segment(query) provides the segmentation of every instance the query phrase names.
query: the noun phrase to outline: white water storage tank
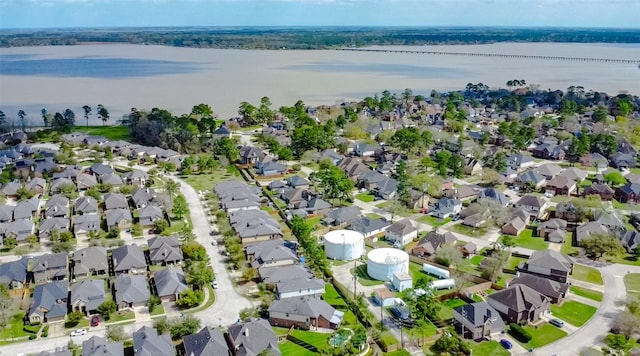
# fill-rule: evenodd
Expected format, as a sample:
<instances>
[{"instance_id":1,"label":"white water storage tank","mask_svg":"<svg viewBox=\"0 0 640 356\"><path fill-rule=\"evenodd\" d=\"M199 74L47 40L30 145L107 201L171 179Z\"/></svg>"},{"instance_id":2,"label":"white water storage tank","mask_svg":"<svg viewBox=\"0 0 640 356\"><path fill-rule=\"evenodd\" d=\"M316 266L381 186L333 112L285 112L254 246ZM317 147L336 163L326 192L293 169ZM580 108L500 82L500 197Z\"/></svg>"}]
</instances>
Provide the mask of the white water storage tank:
<instances>
[{"instance_id":1,"label":"white water storage tank","mask_svg":"<svg viewBox=\"0 0 640 356\"><path fill-rule=\"evenodd\" d=\"M398 272L403 273L409 273L409 257L407 253L401 250L392 248L379 248L370 251L368 254L367 267L367 274L374 279L384 281L392 281L394 274Z\"/></svg>"},{"instance_id":2,"label":"white water storage tank","mask_svg":"<svg viewBox=\"0 0 640 356\"><path fill-rule=\"evenodd\" d=\"M337 260L352 260L360 258L364 253L365 249L364 244L364 235L356 231L348 230L333 230L324 235L324 247L327 258Z\"/></svg>"}]
</instances>

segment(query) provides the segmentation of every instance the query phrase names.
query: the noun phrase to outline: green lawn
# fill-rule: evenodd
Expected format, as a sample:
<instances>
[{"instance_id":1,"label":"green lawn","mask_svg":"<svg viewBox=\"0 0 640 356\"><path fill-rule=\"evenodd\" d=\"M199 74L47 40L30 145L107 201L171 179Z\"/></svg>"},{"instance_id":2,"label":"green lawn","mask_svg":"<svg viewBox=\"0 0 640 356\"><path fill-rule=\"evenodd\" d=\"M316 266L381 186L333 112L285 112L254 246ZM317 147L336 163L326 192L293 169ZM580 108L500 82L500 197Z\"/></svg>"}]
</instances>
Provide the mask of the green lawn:
<instances>
[{"instance_id":1,"label":"green lawn","mask_svg":"<svg viewBox=\"0 0 640 356\"><path fill-rule=\"evenodd\" d=\"M121 140L130 140L130 132L128 126L88 126L90 127L82 126L75 126L74 131L86 133L92 135L99 136L103 136L109 139L114 141Z\"/></svg>"},{"instance_id":2,"label":"green lawn","mask_svg":"<svg viewBox=\"0 0 640 356\"><path fill-rule=\"evenodd\" d=\"M511 256L505 265L504 268L514 270L518 267L520 263L525 262L528 260L525 258Z\"/></svg>"},{"instance_id":3,"label":"green lawn","mask_svg":"<svg viewBox=\"0 0 640 356\"><path fill-rule=\"evenodd\" d=\"M299 330L295 330L294 330L291 335L309 344L315 346L319 350L325 349L325 348L329 347L328 339L331 337L331 334L325 333L318 333L309 331Z\"/></svg>"},{"instance_id":4,"label":"green lawn","mask_svg":"<svg viewBox=\"0 0 640 356\"><path fill-rule=\"evenodd\" d=\"M505 349L497 341L491 340L493 341L483 341L479 343L474 342L470 342L469 345L474 355L480 355L503 356L508 356L512 354Z\"/></svg>"},{"instance_id":5,"label":"green lawn","mask_svg":"<svg viewBox=\"0 0 640 356\"><path fill-rule=\"evenodd\" d=\"M554 316L567 322L575 326L581 327L596 311L598 309L589 305L584 304L574 301L565 301L562 306L552 305L551 310Z\"/></svg>"},{"instance_id":6,"label":"green lawn","mask_svg":"<svg viewBox=\"0 0 640 356\"><path fill-rule=\"evenodd\" d=\"M548 243L541 237L534 237L531 229L525 229L519 236L513 239L515 246L517 246L534 250L544 250L548 249Z\"/></svg>"},{"instance_id":7,"label":"green lawn","mask_svg":"<svg viewBox=\"0 0 640 356\"><path fill-rule=\"evenodd\" d=\"M346 306L346 304L344 300L332 284L326 284L325 287L325 292L321 298L329 304L335 307L342 306Z\"/></svg>"},{"instance_id":8,"label":"green lawn","mask_svg":"<svg viewBox=\"0 0 640 356\"><path fill-rule=\"evenodd\" d=\"M626 254L623 254L611 257L612 256L606 256L606 260L609 262L614 263L625 264L629 265L640 266L640 259L634 254L630 254L624 253Z\"/></svg>"},{"instance_id":9,"label":"green lawn","mask_svg":"<svg viewBox=\"0 0 640 356\"><path fill-rule=\"evenodd\" d=\"M475 255L470 259L470 263L473 265L477 266L481 263L484 258L484 256L479 255Z\"/></svg>"},{"instance_id":10,"label":"green lawn","mask_svg":"<svg viewBox=\"0 0 640 356\"><path fill-rule=\"evenodd\" d=\"M573 278L577 280L591 283L601 285L603 285L602 277L600 273L597 269L583 265L578 264L574 264L573 272L572 274Z\"/></svg>"},{"instance_id":11,"label":"green lawn","mask_svg":"<svg viewBox=\"0 0 640 356\"><path fill-rule=\"evenodd\" d=\"M358 281L364 286L370 286L381 285L385 282L376 280L369 276L366 271L367 269L366 265L361 265L354 269L351 269L351 274L354 275L354 274L358 277Z\"/></svg>"},{"instance_id":12,"label":"green lawn","mask_svg":"<svg viewBox=\"0 0 640 356\"><path fill-rule=\"evenodd\" d=\"M322 216L318 216L313 218L308 218L306 221L308 225L314 227L320 225L322 221L323 217Z\"/></svg>"},{"instance_id":13,"label":"green lawn","mask_svg":"<svg viewBox=\"0 0 640 356\"><path fill-rule=\"evenodd\" d=\"M570 291L576 295L579 296L597 301L602 301L603 293L598 291L593 290L580 287L576 286L570 286Z\"/></svg>"},{"instance_id":14,"label":"green lawn","mask_svg":"<svg viewBox=\"0 0 640 356\"><path fill-rule=\"evenodd\" d=\"M410 274L415 282L416 281L420 278L426 278L430 281L436 279L435 277L431 276L425 272L423 271L422 266L421 264L410 262L409 264L409 268Z\"/></svg>"},{"instance_id":15,"label":"green lawn","mask_svg":"<svg viewBox=\"0 0 640 356\"><path fill-rule=\"evenodd\" d=\"M229 172L223 168L219 168L221 169L214 170L213 174L193 174L185 176L180 176L180 178L189 184L197 191L210 191L213 189L214 185L222 181L233 179L235 178L235 175Z\"/></svg>"},{"instance_id":16,"label":"green lawn","mask_svg":"<svg viewBox=\"0 0 640 356\"><path fill-rule=\"evenodd\" d=\"M374 213L370 213L366 215L369 218L375 220L380 219L382 216L378 214Z\"/></svg>"},{"instance_id":17,"label":"green lawn","mask_svg":"<svg viewBox=\"0 0 640 356\"><path fill-rule=\"evenodd\" d=\"M630 273L632 274L627 274L624 276L624 280L627 291L629 291L640 292L640 274L638 273Z\"/></svg>"},{"instance_id":18,"label":"green lawn","mask_svg":"<svg viewBox=\"0 0 640 356\"><path fill-rule=\"evenodd\" d=\"M405 332L414 338L431 337L429 336L435 335L437 331L437 327L430 322L426 322L423 324L419 324L414 327L410 329L406 329Z\"/></svg>"},{"instance_id":19,"label":"green lawn","mask_svg":"<svg viewBox=\"0 0 640 356\"><path fill-rule=\"evenodd\" d=\"M561 249L561 253L569 255L579 252L579 248L572 246L573 239L573 235L571 232L567 232L565 237L565 241L562 246Z\"/></svg>"},{"instance_id":20,"label":"green lawn","mask_svg":"<svg viewBox=\"0 0 640 356\"><path fill-rule=\"evenodd\" d=\"M522 345L527 349L534 349L546 345L564 337L568 334L565 331L549 324L545 324L536 329L530 326L526 326L523 328L531 334L532 338L528 343Z\"/></svg>"},{"instance_id":21,"label":"green lawn","mask_svg":"<svg viewBox=\"0 0 640 356\"><path fill-rule=\"evenodd\" d=\"M316 355L316 354L303 347L296 344L288 340L284 342L278 344L280 351L283 356L312 356Z\"/></svg>"},{"instance_id":22,"label":"green lawn","mask_svg":"<svg viewBox=\"0 0 640 356\"><path fill-rule=\"evenodd\" d=\"M455 226L454 224L451 230L455 232L469 236L476 237L484 235L487 233L487 229L479 227L480 228L475 228L460 224L456 224Z\"/></svg>"},{"instance_id":23,"label":"green lawn","mask_svg":"<svg viewBox=\"0 0 640 356\"><path fill-rule=\"evenodd\" d=\"M372 193L368 192L362 192L364 193L360 193L355 196L357 200L358 199L361 200L361 201L369 203L374 201L374 196Z\"/></svg>"},{"instance_id":24,"label":"green lawn","mask_svg":"<svg viewBox=\"0 0 640 356\"><path fill-rule=\"evenodd\" d=\"M122 311L118 311L112 314L108 322L108 323L112 323L117 322L128 320L134 320L135 318L135 313L132 311L128 310L124 310Z\"/></svg>"},{"instance_id":25,"label":"green lawn","mask_svg":"<svg viewBox=\"0 0 640 356\"><path fill-rule=\"evenodd\" d=\"M151 317L162 315L165 313L164 306L163 308L162 304L160 304L155 307L154 308L153 312L150 313Z\"/></svg>"},{"instance_id":26,"label":"green lawn","mask_svg":"<svg viewBox=\"0 0 640 356\"><path fill-rule=\"evenodd\" d=\"M432 216L426 215L417 219L417 221L428 224L434 227L439 227L451 221L452 219L450 218L440 219Z\"/></svg>"},{"instance_id":27,"label":"green lawn","mask_svg":"<svg viewBox=\"0 0 640 356\"><path fill-rule=\"evenodd\" d=\"M192 313L199 312L208 308L212 305L214 304L216 296L214 291L211 285L207 285L206 287L208 290L209 295L209 299L203 304L196 307L192 309L187 310L186 312Z\"/></svg>"},{"instance_id":28,"label":"green lawn","mask_svg":"<svg viewBox=\"0 0 640 356\"><path fill-rule=\"evenodd\" d=\"M22 317L25 315L21 313L17 314L10 318L9 323L7 327L0 330L0 339L14 338L26 336L30 335L23 330L23 326Z\"/></svg>"}]
</instances>

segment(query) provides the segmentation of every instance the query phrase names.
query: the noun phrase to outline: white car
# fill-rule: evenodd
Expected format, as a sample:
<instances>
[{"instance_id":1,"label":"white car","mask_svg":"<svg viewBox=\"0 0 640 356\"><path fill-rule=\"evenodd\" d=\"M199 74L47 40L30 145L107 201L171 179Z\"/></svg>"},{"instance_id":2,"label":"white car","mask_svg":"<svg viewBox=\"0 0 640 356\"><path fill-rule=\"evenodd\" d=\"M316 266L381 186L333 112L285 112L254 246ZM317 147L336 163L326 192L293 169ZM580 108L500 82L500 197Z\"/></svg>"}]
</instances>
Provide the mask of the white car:
<instances>
[{"instance_id":1,"label":"white car","mask_svg":"<svg viewBox=\"0 0 640 356\"><path fill-rule=\"evenodd\" d=\"M215 289L219 288L218 287L218 282L214 280L212 283L212 287Z\"/></svg>"},{"instance_id":2,"label":"white car","mask_svg":"<svg viewBox=\"0 0 640 356\"><path fill-rule=\"evenodd\" d=\"M73 337L76 336L82 336L87 334L87 330L83 328L84 329L79 329L72 331L70 335Z\"/></svg>"}]
</instances>

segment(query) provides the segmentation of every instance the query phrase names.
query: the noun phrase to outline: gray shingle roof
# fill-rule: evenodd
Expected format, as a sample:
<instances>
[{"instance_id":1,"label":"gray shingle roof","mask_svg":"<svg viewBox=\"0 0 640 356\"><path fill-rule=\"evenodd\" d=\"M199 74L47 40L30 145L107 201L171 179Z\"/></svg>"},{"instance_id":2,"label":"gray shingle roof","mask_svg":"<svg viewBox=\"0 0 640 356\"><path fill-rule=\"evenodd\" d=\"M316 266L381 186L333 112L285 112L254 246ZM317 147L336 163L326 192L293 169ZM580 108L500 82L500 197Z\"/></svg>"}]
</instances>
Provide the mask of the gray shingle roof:
<instances>
[{"instance_id":1,"label":"gray shingle roof","mask_svg":"<svg viewBox=\"0 0 640 356\"><path fill-rule=\"evenodd\" d=\"M55 218L49 218L42 221L41 222L38 229L40 236L47 235L53 230L64 231L69 231L70 221L68 218L57 217Z\"/></svg>"},{"instance_id":2,"label":"gray shingle roof","mask_svg":"<svg viewBox=\"0 0 640 356\"><path fill-rule=\"evenodd\" d=\"M317 318L321 316L327 320L334 324L341 324L344 313L335 309L325 301L314 297L302 297L300 298L291 298L273 301L270 305L268 309L269 312L287 313L301 316Z\"/></svg>"},{"instance_id":3,"label":"gray shingle roof","mask_svg":"<svg viewBox=\"0 0 640 356\"><path fill-rule=\"evenodd\" d=\"M134 352L136 356L175 356L175 351L169 334L158 335L157 330L151 327L145 326L133 333Z\"/></svg>"},{"instance_id":4,"label":"gray shingle roof","mask_svg":"<svg viewBox=\"0 0 640 356\"><path fill-rule=\"evenodd\" d=\"M21 283L25 283L26 279L27 272L27 268L30 258L23 255L19 260L5 263L0 265L0 283L7 285L15 281Z\"/></svg>"},{"instance_id":5,"label":"gray shingle roof","mask_svg":"<svg viewBox=\"0 0 640 356\"><path fill-rule=\"evenodd\" d=\"M155 237L148 240L149 252L149 258L152 263L173 262L177 262L183 260L183 255L181 250L179 241L172 237Z\"/></svg>"},{"instance_id":6,"label":"gray shingle roof","mask_svg":"<svg viewBox=\"0 0 640 356\"><path fill-rule=\"evenodd\" d=\"M219 329L206 327L196 334L183 336L183 343L185 350L185 355L190 356L229 356L229 349L223 334Z\"/></svg>"},{"instance_id":7,"label":"gray shingle roof","mask_svg":"<svg viewBox=\"0 0 640 356\"><path fill-rule=\"evenodd\" d=\"M541 251L534 251L531 256L527 262L529 266L540 266L546 268L550 268L555 270L562 271L570 272L572 268L573 262L569 257L554 250L543 250Z\"/></svg>"},{"instance_id":8,"label":"gray shingle roof","mask_svg":"<svg viewBox=\"0 0 640 356\"><path fill-rule=\"evenodd\" d=\"M115 273L122 271L126 271L132 269L137 269L146 268L147 264L145 258L144 253L141 247L136 245L127 245L116 248L112 252L113 265Z\"/></svg>"},{"instance_id":9,"label":"gray shingle roof","mask_svg":"<svg viewBox=\"0 0 640 356\"><path fill-rule=\"evenodd\" d=\"M74 233L75 231L76 233L81 230L88 231L96 231L100 230L100 215L94 215L90 214L88 215L73 216Z\"/></svg>"},{"instance_id":10,"label":"gray shingle roof","mask_svg":"<svg viewBox=\"0 0 640 356\"><path fill-rule=\"evenodd\" d=\"M119 208L124 208L124 209L128 208L128 204L126 198L123 194L115 193L108 193L104 195L104 199L105 209L107 210Z\"/></svg>"},{"instance_id":11,"label":"gray shingle roof","mask_svg":"<svg viewBox=\"0 0 640 356\"><path fill-rule=\"evenodd\" d=\"M111 227L115 226L123 221L129 222L133 222L133 218L129 209L124 209L120 208L118 209L113 209L105 211L105 215L107 223L107 226Z\"/></svg>"},{"instance_id":12,"label":"gray shingle roof","mask_svg":"<svg viewBox=\"0 0 640 356\"><path fill-rule=\"evenodd\" d=\"M351 230L357 231L365 235L373 232L378 230L385 229L391 225L391 222L384 218L373 219L368 217L363 217L352 222L350 226Z\"/></svg>"},{"instance_id":13,"label":"gray shingle roof","mask_svg":"<svg viewBox=\"0 0 640 356\"><path fill-rule=\"evenodd\" d=\"M40 308L47 310L46 314L48 318L53 318L63 316L67 314L67 302L69 290L69 285L68 281L59 281L35 286L33 294L33 299L29 314L37 313L42 315Z\"/></svg>"},{"instance_id":14,"label":"gray shingle roof","mask_svg":"<svg viewBox=\"0 0 640 356\"><path fill-rule=\"evenodd\" d=\"M96 310L105 300L105 296L104 283L102 279L94 279L90 280L87 280L75 283L71 287L71 297L70 302L72 305L78 302L82 302L86 307L86 311Z\"/></svg>"},{"instance_id":15,"label":"gray shingle roof","mask_svg":"<svg viewBox=\"0 0 640 356\"><path fill-rule=\"evenodd\" d=\"M259 269L259 274L264 283L268 284L297 279L302 279L311 278L313 275L309 270L304 267L300 265L291 265L287 266L283 266L263 268Z\"/></svg>"},{"instance_id":16,"label":"gray shingle roof","mask_svg":"<svg viewBox=\"0 0 640 356\"><path fill-rule=\"evenodd\" d=\"M107 165L106 165L99 163L94 163L90 168L90 169L94 174L99 176L111 174L115 172L113 168Z\"/></svg>"},{"instance_id":17,"label":"gray shingle roof","mask_svg":"<svg viewBox=\"0 0 640 356\"><path fill-rule=\"evenodd\" d=\"M324 289L325 283L324 281L316 278L310 278L308 279L297 279L284 281L276 283L276 289L278 293L285 293L297 291L302 290L306 290L310 289L313 290L320 289Z\"/></svg>"},{"instance_id":18,"label":"gray shingle roof","mask_svg":"<svg viewBox=\"0 0 640 356\"><path fill-rule=\"evenodd\" d=\"M124 356L124 348L122 342L111 343L106 341L108 340L104 337L94 336L87 340L82 343L82 356Z\"/></svg>"},{"instance_id":19,"label":"gray shingle roof","mask_svg":"<svg viewBox=\"0 0 640 356\"><path fill-rule=\"evenodd\" d=\"M162 297L176 295L188 289L185 277L181 267L173 267L157 271L153 274L158 296Z\"/></svg>"},{"instance_id":20,"label":"gray shingle roof","mask_svg":"<svg viewBox=\"0 0 640 356\"><path fill-rule=\"evenodd\" d=\"M545 278L525 273L521 273L520 276L512 280L509 284L510 286L520 284L525 285L538 292L542 294L551 298L560 298L564 296L567 292L569 288L569 284L565 283L562 283Z\"/></svg>"},{"instance_id":21,"label":"gray shingle roof","mask_svg":"<svg viewBox=\"0 0 640 356\"><path fill-rule=\"evenodd\" d=\"M488 298L499 302L511 309L519 313L528 310L542 306L547 298L540 293L525 285L518 284L491 294Z\"/></svg>"},{"instance_id":22,"label":"gray shingle roof","mask_svg":"<svg viewBox=\"0 0 640 356\"><path fill-rule=\"evenodd\" d=\"M74 209L76 214L86 214L97 213L98 209L98 203L96 199L90 196L85 196L77 199L74 205Z\"/></svg>"},{"instance_id":23,"label":"gray shingle roof","mask_svg":"<svg viewBox=\"0 0 640 356\"><path fill-rule=\"evenodd\" d=\"M278 342L274 332L269 322L263 319L255 319L244 322L244 324L237 324L231 325L228 329L228 333L229 337L236 349L236 355L256 356L261 352L265 350L270 350L271 354L275 356L280 356L281 354L278 346Z\"/></svg>"},{"instance_id":24,"label":"gray shingle roof","mask_svg":"<svg viewBox=\"0 0 640 356\"><path fill-rule=\"evenodd\" d=\"M105 247L89 247L76 251L73 256L74 264L74 274L81 274L88 273L92 270L108 270L107 251Z\"/></svg>"},{"instance_id":25,"label":"gray shingle roof","mask_svg":"<svg viewBox=\"0 0 640 356\"><path fill-rule=\"evenodd\" d=\"M385 230L389 233L390 232L398 236L403 236L408 234L414 231L417 231L417 229L414 225L413 221L407 218L408 219L403 219L394 223Z\"/></svg>"},{"instance_id":26,"label":"gray shingle roof","mask_svg":"<svg viewBox=\"0 0 640 356\"><path fill-rule=\"evenodd\" d=\"M486 302L477 302L460 306L454 308L454 311L461 315L466 315L466 319L476 327L481 326L488 320L492 320L492 330L496 331L503 329L505 325L503 319L497 311Z\"/></svg>"},{"instance_id":27,"label":"gray shingle roof","mask_svg":"<svg viewBox=\"0 0 640 356\"><path fill-rule=\"evenodd\" d=\"M136 275L130 276L125 274L121 274L116 279L114 284L116 292L116 301L118 304L125 303L142 303L148 301L150 294L147 285L147 281L145 277L141 275Z\"/></svg>"}]
</instances>

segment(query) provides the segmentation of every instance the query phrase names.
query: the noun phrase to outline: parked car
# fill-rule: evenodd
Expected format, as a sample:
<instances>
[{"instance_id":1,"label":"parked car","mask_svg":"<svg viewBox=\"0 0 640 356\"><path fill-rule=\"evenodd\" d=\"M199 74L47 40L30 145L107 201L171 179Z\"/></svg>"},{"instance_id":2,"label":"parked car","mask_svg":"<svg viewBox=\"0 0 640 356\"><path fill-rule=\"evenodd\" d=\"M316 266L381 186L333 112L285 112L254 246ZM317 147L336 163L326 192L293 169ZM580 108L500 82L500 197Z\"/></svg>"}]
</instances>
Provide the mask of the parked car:
<instances>
[{"instance_id":1,"label":"parked car","mask_svg":"<svg viewBox=\"0 0 640 356\"><path fill-rule=\"evenodd\" d=\"M510 349L512 348L512 344L509 340L503 339L502 340L501 338L500 343L505 349Z\"/></svg>"},{"instance_id":2,"label":"parked car","mask_svg":"<svg viewBox=\"0 0 640 356\"><path fill-rule=\"evenodd\" d=\"M564 321L560 320L561 319L554 318L549 321L549 323L557 327L562 328L564 325Z\"/></svg>"},{"instance_id":3,"label":"parked car","mask_svg":"<svg viewBox=\"0 0 640 356\"><path fill-rule=\"evenodd\" d=\"M87 330L83 328L84 329L79 329L72 331L70 335L73 337L78 336L82 336L87 334Z\"/></svg>"},{"instance_id":4,"label":"parked car","mask_svg":"<svg viewBox=\"0 0 640 356\"><path fill-rule=\"evenodd\" d=\"M218 287L218 283L215 279L212 283L212 285L213 289L217 289Z\"/></svg>"},{"instance_id":5,"label":"parked car","mask_svg":"<svg viewBox=\"0 0 640 356\"><path fill-rule=\"evenodd\" d=\"M90 323L91 327L95 327L99 325L99 317L98 315L94 315L93 317L92 315L91 321Z\"/></svg>"}]
</instances>

